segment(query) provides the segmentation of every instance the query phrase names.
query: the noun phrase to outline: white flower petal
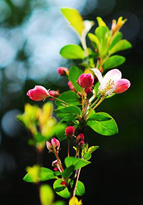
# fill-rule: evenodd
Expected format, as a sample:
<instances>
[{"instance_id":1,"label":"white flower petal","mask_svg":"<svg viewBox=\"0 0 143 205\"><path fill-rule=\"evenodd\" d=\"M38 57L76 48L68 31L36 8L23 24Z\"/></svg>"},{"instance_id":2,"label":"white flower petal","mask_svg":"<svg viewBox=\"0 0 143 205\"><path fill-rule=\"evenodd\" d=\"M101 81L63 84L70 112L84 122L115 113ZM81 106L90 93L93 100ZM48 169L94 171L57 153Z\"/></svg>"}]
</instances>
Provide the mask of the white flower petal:
<instances>
[{"instance_id":1,"label":"white flower petal","mask_svg":"<svg viewBox=\"0 0 143 205\"><path fill-rule=\"evenodd\" d=\"M100 73L99 69L95 68L93 69L91 69L94 73L98 79L100 83L101 84L102 84L102 80L103 80L101 72Z\"/></svg>"},{"instance_id":2,"label":"white flower petal","mask_svg":"<svg viewBox=\"0 0 143 205\"><path fill-rule=\"evenodd\" d=\"M121 79L122 75L120 71L118 69L114 69L109 71L105 74L105 75L103 79L104 83L108 83L110 79L111 80L113 81L116 82Z\"/></svg>"}]
</instances>

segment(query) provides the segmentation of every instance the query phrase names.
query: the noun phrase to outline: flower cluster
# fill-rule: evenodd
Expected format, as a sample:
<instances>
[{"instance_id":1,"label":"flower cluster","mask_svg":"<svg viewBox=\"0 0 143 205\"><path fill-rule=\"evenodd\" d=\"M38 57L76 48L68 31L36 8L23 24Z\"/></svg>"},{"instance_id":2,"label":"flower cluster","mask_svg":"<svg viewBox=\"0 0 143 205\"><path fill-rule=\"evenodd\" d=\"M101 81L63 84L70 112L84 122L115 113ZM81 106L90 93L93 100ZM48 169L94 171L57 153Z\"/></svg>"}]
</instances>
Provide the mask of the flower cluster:
<instances>
[{"instance_id":1,"label":"flower cluster","mask_svg":"<svg viewBox=\"0 0 143 205\"><path fill-rule=\"evenodd\" d=\"M52 117L53 108L52 103L45 104L42 109L32 106L26 106L25 113L19 119L33 135L34 142L32 145L36 146L38 153L42 152L45 146L55 156L55 160L52 163L53 170L38 166L32 167L25 177L25 181L36 182L53 179L55 180L53 187L57 194L65 198L71 198L69 205L82 203L74 196L79 194L83 196L85 188L83 183L78 180L81 172L81 168L89 164L93 152L97 150L100 146L90 146L85 141L85 130L87 126L96 133L101 135L108 136L114 135L118 133L118 127L112 116L104 112L97 112L96 108L108 97L112 97L128 90L131 85L130 81L128 79L122 78L122 73L117 67L124 63L126 59L122 56L116 55L113 54L119 51L130 48L131 44L127 40L123 40L120 32L119 31L126 21L121 17L116 21L114 19L110 29L100 17L97 17L98 26L95 30L95 34L89 32L90 28L95 24L91 21L84 21L77 10L68 8L64 8L60 10L64 16L77 33L81 43L81 46L77 45L66 45L60 50L60 54L67 59L77 59L81 61L78 67L73 65L71 68L61 67L57 68L57 73L66 79L70 90L62 93L58 90L47 89L41 85L37 85L32 89L27 92L27 96L34 101L54 100L56 109L53 111L56 113L58 120ZM66 140L65 145L65 149L67 149L67 155L64 160L64 165L60 157L61 141L63 141ZM93 48L89 48L86 43L87 32ZM75 155L71 156L71 149L74 148ZM86 135L86 141L88 141L88 137ZM80 193L78 192L78 188L80 189Z\"/></svg>"}]
</instances>

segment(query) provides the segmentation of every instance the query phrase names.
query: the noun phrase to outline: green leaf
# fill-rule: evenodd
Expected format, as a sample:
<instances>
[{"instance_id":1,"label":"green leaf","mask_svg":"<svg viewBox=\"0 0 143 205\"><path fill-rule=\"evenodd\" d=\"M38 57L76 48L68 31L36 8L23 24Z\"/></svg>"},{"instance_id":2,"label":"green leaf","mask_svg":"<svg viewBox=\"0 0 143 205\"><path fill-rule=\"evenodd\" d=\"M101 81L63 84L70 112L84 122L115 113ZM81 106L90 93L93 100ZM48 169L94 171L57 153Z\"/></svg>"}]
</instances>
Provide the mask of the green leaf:
<instances>
[{"instance_id":1,"label":"green leaf","mask_svg":"<svg viewBox=\"0 0 143 205\"><path fill-rule=\"evenodd\" d=\"M83 157L86 161L87 160L91 159L92 155L90 153L86 152L87 153L84 153Z\"/></svg>"},{"instance_id":2,"label":"green leaf","mask_svg":"<svg viewBox=\"0 0 143 205\"><path fill-rule=\"evenodd\" d=\"M99 26L101 27L97 27L97 30L96 28L95 32L100 42L104 41L102 40L105 39L107 31L108 31L108 28L104 26Z\"/></svg>"},{"instance_id":3,"label":"green leaf","mask_svg":"<svg viewBox=\"0 0 143 205\"><path fill-rule=\"evenodd\" d=\"M111 45L109 46L109 50L115 45L122 39L122 33L121 32L117 32L113 37L113 39Z\"/></svg>"},{"instance_id":4,"label":"green leaf","mask_svg":"<svg viewBox=\"0 0 143 205\"><path fill-rule=\"evenodd\" d=\"M63 201L57 201L53 204L56 205L65 205L67 204Z\"/></svg>"},{"instance_id":5,"label":"green leaf","mask_svg":"<svg viewBox=\"0 0 143 205\"><path fill-rule=\"evenodd\" d=\"M109 114L105 113L104 112L104 117L105 117L109 118L107 117L111 118L107 120L95 120L91 121L93 120L88 120L87 123L88 126L90 127L96 132L102 135L108 136L113 135L118 133L118 129L117 125L115 121Z\"/></svg>"},{"instance_id":6,"label":"green leaf","mask_svg":"<svg viewBox=\"0 0 143 205\"><path fill-rule=\"evenodd\" d=\"M60 131L61 132L56 133L57 138L61 141L65 140L66 139L65 132L66 125L63 127L62 128ZM57 123L60 124L61 124L61 122Z\"/></svg>"},{"instance_id":7,"label":"green leaf","mask_svg":"<svg viewBox=\"0 0 143 205\"><path fill-rule=\"evenodd\" d=\"M77 33L81 36L84 29L84 25L82 17L79 12L75 9L71 8L61 8L61 11L63 15L74 29L75 29Z\"/></svg>"},{"instance_id":8,"label":"green leaf","mask_svg":"<svg viewBox=\"0 0 143 205\"><path fill-rule=\"evenodd\" d=\"M91 154L99 148L99 146L92 146L88 149L88 153L90 153Z\"/></svg>"},{"instance_id":9,"label":"green leaf","mask_svg":"<svg viewBox=\"0 0 143 205\"><path fill-rule=\"evenodd\" d=\"M95 44L95 48L96 46L99 50L99 44L100 44L99 40L96 35L95 35L91 33L89 33L88 36L91 42Z\"/></svg>"},{"instance_id":10,"label":"green leaf","mask_svg":"<svg viewBox=\"0 0 143 205\"><path fill-rule=\"evenodd\" d=\"M100 42L99 48L99 52L102 56L106 54L107 50L107 37L109 36L109 32L107 27L103 26L99 27L98 27L95 32Z\"/></svg>"},{"instance_id":11,"label":"green leaf","mask_svg":"<svg viewBox=\"0 0 143 205\"><path fill-rule=\"evenodd\" d=\"M41 204L44 205L52 205L53 203L54 198L54 194L53 191L49 185L44 185L46 184L40 186L40 196Z\"/></svg>"},{"instance_id":12,"label":"green leaf","mask_svg":"<svg viewBox=\"0 0 143 205\"><path fill-rule=\"evenodd\" d=\"M47 168L43 167L41 167L40 170L40 178L39 176L40 180L41 181L45 181L53 179L57 178L56 177L53 171Z\"/></svg>"},{"instance_id":13,"label":"green leaf","mask_svg":"<svg viewBox=\"0 0 143 205\"><path fill-rule=\"evenodd\" d=\"M61 179L59 179L55 181L53 185L53 188L56 193L60 196L64 198L69 198L70 196L70 192L69 192L67 187L63 185L61 185L61 184L63 180Z\"/></svg>"},{"instance_id":14,"label":"green leaf","mask_svg":"<svg viewBox=\"0 0 143 205\"><path fill-rule=\"evenodd\" d=\"M99 113L96 113L90 116L88 120L91 121L95 121L93 120L100 121L106 121L111 119L112 117L106 113L102 112L97 112Z\"/></svg>"},{"instance_id":15,"label":"green leaf","mask_svg":"<svg viewBox=\"0 0 143 205\"><path fill-rule=\"evenodd\" d=\"M85 188L84 184L80 181L78 181L77 184L75 195L80 196L82 196L85 192ZM73 179L70 183L71 187L73 187Z\"/></svg>"},{"instance_id":16,"label":"green leaf","mask_svg":"<svg viewBox=\"0 0 143 205\"><path fill-rule=\"evenodd\" d=\"M105 62L103 66L103 68L104 70L114 68L119 66L124 63L126 59L125 58L125 57L117 55L115 55L110 57L109 57Z\"/></svg>"},{"instance_id":17,"label":"green leaf","mask_svg":"<svg viewBox=\"0 0 143 205\"><path fill-rule=\"evenodd\" d=\"M72 165L70 166L63 171L62 175L65 180L67 180L72 174L75 168L76 167Z\"/></svg>"},{"instance_id":18,"label":"green leaf","mask_svg":"<svg viewBox=\"0 0 143 205\"><path fill-rule=\"evenodd\" d=\"M77 82L77 81L79 77L83 72L82 70L75 66L72 66L69 71L69 79L72 83L76 91L80 92L81 90L81 88Z\"/></svg>"},{"instance_id":19,"label":"green leaf","mask_svg":"<svg viewBox=\"0 0 143 205\"><path fill-rule=\"evenodd\" d=\"M75 92L71 91L67 91L63 93L58 97L60 98L57 98L67 103L66 106L68 104L75 105L79 105L79 98L77 94ZM63 105L64 103L58 100L56 100L55 102L57 106L65 106Z\"/></svg>"},{"instance_id":20,"label":"green leaf","mask_svg":"<svg viewBox=\"0 0 143 205\"><path fill-rule=\"evenodd\" d=\"M74 121L77 117L77 115L69 114L68 114L65 116L64 117L60 122L70 122Z\"/></svg>"},{"instance_id":21,"label":"green leaf","mask_svg":"<svg viewBox=\"0 0 143 205\"><path fill-rule=\"evenodd\" d=\"M70 44L68 45L67 45L62 48L61 47L60 54L61 56L67 59L83 59L85 58L83 49L78 45Z\"/></svg>"},{"instance_id":22,"label":"green leaf","mask_svg":"<svg viewBox=\"0 0 143 205\"><path fill-rule=\"evenodd\" d=\"M54 128L54 133L55 135L59 135L64 129L65 131L66 125L60 122L60 123L57 124Z\"/></svg>"},{"instance_id":23,"label":"green leaf","mask_svg":"<svg viewBox=\"0 0 143 205\"><path fill-rule=\"evenodd\" d=\"M33 169L32 172L30 168L30 171L24 176L23 180L27 182L34 183L36 183L38 178L39 181L45 181L53 179L57 178L56 177L53 171L47 168L43 167L42 167L38 169L40 170L39 171L37 170L36 172L36 167L35 169L34 167L35 171ZM36 173L37 177L33 177L33 173L35 172Z\"/></svg>"},{"instance_id":24,"label":"green leaf","mask_svg":"<svg viewBox=\"0 0 143 205\"><path fill-rule=\"evenodd\" d=\"M72 165L76 168L73 168L76 170L85 166L91 163L91 162L85 160L80 158L70 157L66 157L65 159L65 163L66 167L68 167Z\"/></svg>"},{"instance_id":25,"label":"green leaf","mask_svg":"<svg viewBox=\"0 0 143 205\"><path fill-rule=\"evenodd\" d=\"M62 179L59 179L55 181L53 185L53 187L56 193L60 196L64 198L69 198L70 196L70 191L69 193L68 188L63 185L61 185L62 181ZM84 184L80 181L78 181L76 189L76 193L74 193L78 196L82 196L85 192L85 189ZM70 182L71 188L73 185L73 181Z\"/></svg>"},{"instance_id":26,"label":"green leaf","mask_svg":"<svg viewBox=\"0 0 143 205\"><path fill-rule=\"evenodd\" d=\"M70 114L71 115L79 115L80 117L81 113L81 109L79 107L75 106L72 106L68 107L57 109L55 111L58 117L61 118L65 117L65 116Z\"/></svg>"},{"instance_id":27,"label":"green leaf","mask_svg":"<svg viewBox=\"0 0 143 205\"><path fill-rule=\"evenodd\" d=\"M110 49L112 50L109 50L109 55L111 55L119 51L128 49L132 47L131 43L126 40L121 40Z\"/></svg>"},{"instance_id":28,"label":"green leaf","mask_svg":"<svg viewBox=\"0 0 143 205\"><path fill-rule=\"evenodd\" d=\"M99 27L103 26L108 28L106 24L101 17L97 17L97 20Z\"/></svg>"},{"instance_id":29,"label":"green leaf","mask_svg":"<svg viewBox=\"0 0 143 205\"><path fill-rule=\"evenodd\" d=\"M95 96L99 95L98 94L99 87L100 85L99 81L97 82L96 83L94 87Z\"/></svg>"}]
</instances>

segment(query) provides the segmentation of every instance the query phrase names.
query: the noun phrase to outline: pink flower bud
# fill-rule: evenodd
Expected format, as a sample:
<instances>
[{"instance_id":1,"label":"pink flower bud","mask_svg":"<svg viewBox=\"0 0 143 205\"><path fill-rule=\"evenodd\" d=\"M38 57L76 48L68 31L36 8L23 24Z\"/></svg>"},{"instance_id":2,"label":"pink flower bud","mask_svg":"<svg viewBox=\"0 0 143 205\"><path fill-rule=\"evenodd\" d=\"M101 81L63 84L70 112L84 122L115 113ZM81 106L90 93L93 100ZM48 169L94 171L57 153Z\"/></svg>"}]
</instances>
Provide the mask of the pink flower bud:
<instances>
[{"instance_id":1,"label":"pink flower bud","mask_svg":"<svg viewBox=\"0 0 143 205\"><path fill-rule=\"evenodd\" d=\"M51 144L48 140L46 143L46 146L49 151L49 152L53 152L53 149Z\"/></svg>"},{"instance_id":2,"label":"pink flower bud","mask_svg":"<svg viewBox=\"0 0 143 205\"><path fill-rule=\"evenodd\" d=\"M123 79L121 79L117 81L115 87L116 85L115 89L115 93L120 93L124 92L129 88L131 84L129 80L125 79L121 78Z\"/></svg>"},{"instance_id":3,"label":"pink flower bud","mask_svg":"<svg viewBox=\"0 0 143 205\"><path fill-rule=\"evenodd\" d=\"M61 76L68 76L69 74L69 72L67 68L65 67L59 67L58 70L58 74Z\"/></svg>"},{"instance_id":4,"label":"pink flower bud","mask_svg":"<svg viewBox=\"0 0 143 205\"><path fill-rule=\"evenodd\" d=\"M54 97L58 97L60 93L58 93L60 92L55 90L51 90L48 92L50 96Z\"/></svg>"},{"instance_id":5,"label":"pink flower bud","mask_svg":"<svg viewBox=\"0 0 143 205\"><path fill-rule=\"evenodd\" d=\"M58 168L56 167L52 170L57 171L58 171Z\"/></svg>"},{"instance_id":6,"label":"pink flower bud","mask_svg":"<svg viewBox=\"0 0 143 205\"><path fill-rule=\"evenodd\" d=\"M66 186L67 186L67 182L66 181L62 181L61 184L61 185Z\"/></svg>"},{"instance_id":7,"label":"pink flower bud","mask_svg":"<svg viewBox=\"0 0 143 205\"><path fill-rule=\"evenodd\" d=\"M88 86L85 90L85 92L88 94L86 95L91 95L92 93L92 89L89 87Z\"/></svg>"},{"instance_id":8,"label":"pink flower bud","mask_svg":"<svg viewBox=\"0 0 143 205\"><path fill-rule=\"evenodd\" d=\"M65 130L65 135L69 137L72 137L73 136L75 132L75 128L72 126L68 126Z\"/></svg>"},{"instance_id":9,"label":"pink flower bud","mask_svg":"<svg viewBox=\"0 0 143 205\"><path fill-rule=\"evenodd\" d=\"M71 90L75 92L76 91L71 81L70 82L69 80L68 85L70 89Z\"/></svg>"},{"instance_id":10,"label":"pink flower bud","mask_svg":"<svg viewBox=\"0 0 143 205\"><path fill-rule=\"evenodd\" d=\"M32 100L37 101L41 101L46 99L49 95L47 89L42 86L38 85L36 86L32 89L29 90L26 95Z\"/></svg>"},{"instance_id":11,"label":"pink flower bud","mask_svg":"<svg viewBox=\"0 0 143 205\"><path fill-rule=\"evenodd\" d=\"M57 138L52 138L51 140L51 144L54 150L58 151L60 147L60 143L59 140L55 139Z\"/></svg>"},{"instance_id":12,"label":"pink flower bud","mask_svg":"<svg viewBox=\"0 0 143 205\"><path fill-rule=\"evenodd\" d=\"M76 137L76 141L77 143L81 141L84 141L84 135L85 134L81 133Z\"/></svg>"},{"instance_id":13,"label":"pink flower bud","mask_svg":"<svg viewBox=\"0 0 143 205\"><path fill-rule=\"evenodd\" d=\"M89 74L81 74L78 79L78 81L77 81L79 85L83 88L92 87L94 82L94 79L91 73L87 73Z\"/></svg>"},{"instance_id":14,"label":"pink flower bud","mask_svg":"<svg viewBox=\"0 0 143 205\"><path fill-rule=\"evenodd\" d=\"M80 141L78 144L78 146L83 147L85 143L83 142L85 141Z\"/></svg>"}]
</instances>

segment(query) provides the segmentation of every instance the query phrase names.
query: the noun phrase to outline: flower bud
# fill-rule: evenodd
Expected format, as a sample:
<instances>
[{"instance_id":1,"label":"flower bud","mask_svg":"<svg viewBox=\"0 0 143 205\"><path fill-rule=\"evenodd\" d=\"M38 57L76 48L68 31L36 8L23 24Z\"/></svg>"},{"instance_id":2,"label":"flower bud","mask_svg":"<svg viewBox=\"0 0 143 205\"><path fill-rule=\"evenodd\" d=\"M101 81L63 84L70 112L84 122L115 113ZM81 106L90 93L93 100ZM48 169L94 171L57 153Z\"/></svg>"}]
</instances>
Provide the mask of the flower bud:
<instances>
[{"instance_id":1,"label":"flower bud","mask_svg":"<svg viewBox=\"0 0 143 205\"><path fill-rule=\"evenodd\" d=\"M89 87L88 86L85 90L85 92L88 94L86 95L91 95L92 93L92 89Z\"/></svg>"},{"instance_id":2,"label":"flower bud","mask_svg":"<svg viewBox=\"0 0 143 205\"><path fill-rule=\"evenodd\" d=\"M53 152L53 149L51 144L48 140L46 143L46 146L49 151L49 152Z\"/></svg>"},{"instance_id":3,"label":"flower bud","mask_svg":"<svg viewBox=\"0 0 143 205\"><path fill-rule=\"evenodd\" d=\"M54 150L58 151L60 147L60 143L59 140L55 139L57 138L52 138L51 140L51 144L53 148L53 150Z\"/></svg>"},{"instance_id":4,"label":"flower bud","mask_svg":"<svg viewBox=\"0 0 143 205\"><path fill-rule=\"evenodd\" d=\"M75 92L75 89L71 81L70 82L69 80L68 85L70 89L71 90Z\"/></svg>"},{"instance_id":5,"label":"flower bud","mask_svg":"<svg viewBox=\"0 0 143 205\"><path fill-rule=\"evenodd\" d=\"M41 101L46 99L49 95L47 89L42 86L38 85L36 86L32 89L29 90L26 95L32 100L37 101Z\"/></svg>"},{"instance_id":6,"label":"flower bud","mask_svg":"<svg viewBox=\"0 0 143 205\"><path fill-rule=\"evenodd\" d=\"M72 137L73 136L75 132L75 128L72 126L68 126L65 130L65 135L69 137Z\"/></svg>"},{"instance_id":7,"label":"flower bud","mask_svg":"<svg viewBox=\"0 0 143 205\"><path fill-rule=\"evenodd\" d=\"M83 142L85 141L80 141L78 144L78 146L83 147L85 143Z\"/></svg>"},{"instance_id":8,"label":"flower bud","mask_svg":"<svg viewBox=\"0 0 143 205\"><path fill-rule=\"evenodd\" d=\"M67 182L66 181L62 181L61 184L61 185L66 186L67 186Z\"/></svg>"},{"instance_id":9,"label":"flower bud","mask_svg":"<svg viewBox=\"0 0 143 205\"><path fill-rule=\"evenodd\" d=\"M69 72L67 68L65 67L59 67L58 70L58 74L61 76L68 76L69 74Z\"/></svg>"},{"instance_id":10,"label":"flower bud","mask_svg":"<svg viewBox=\"0 0 143 205\"><path fill-rule=\"evenodd\" d=\"M93 78L92 74L88 73L89 74L81 74L78 79L78 81L77 81L79 85L83 88L92 87L94 82L94 78Z\"/></svg>"},{"instance_id":11,"label":"flower bud","mask_svg":"<svg viewBox=\"0 0 143 205\"><path fill-rule=\"evenodd\" d=\"M49 90L49 92L48 92L51 97L58 97L60 93L58 92L60 91L53 90Z\"/></svg>"},{"instance_id":12,"label":"flower bud","mask_svg":"<svg viewBox=\"0 0 143 205\"><path fill-rule=\"evenodd\" d=\"M81 141L84 141L84 135L85 134L81 133L76 137L76 141L77 143Z\"/></svg>"},{"instance_id":13,"label":"flower bud","mask_svg":"<svg viewBox=\"0 0 143 205\"><path fill-rule=\"evenodd\" d=\"M123 79L118 80L116 83L115 93L120 93L124 92L129 88L131 84L129 80L125 79L121 78Z\"/></svg>"},{"instance_id":14,"label":"flower bud","mask_svg":"<svg viewBox=\"0 0 143 205\"><path fill-rule=\"evenodd\" d=\"M58 171L58 168L56 167L52 170L57 171Z\"/></svg>"}]
</instances>

